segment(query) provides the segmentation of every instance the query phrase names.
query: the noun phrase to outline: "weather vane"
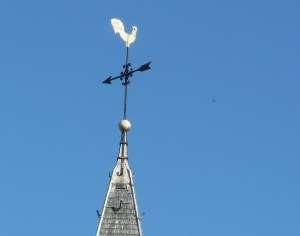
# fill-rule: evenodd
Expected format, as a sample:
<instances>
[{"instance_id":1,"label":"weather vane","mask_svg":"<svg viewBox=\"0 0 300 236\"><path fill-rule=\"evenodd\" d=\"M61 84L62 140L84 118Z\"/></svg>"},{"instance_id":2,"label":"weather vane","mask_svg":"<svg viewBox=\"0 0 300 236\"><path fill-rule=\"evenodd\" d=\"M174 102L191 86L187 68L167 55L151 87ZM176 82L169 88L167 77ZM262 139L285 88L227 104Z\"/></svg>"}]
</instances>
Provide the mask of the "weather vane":
<instances>
[{"instance_id":1,"label":"weather vane","mask_svg":"<svg viewBox=\"0 0 300 236\"><path fill-rule=\"evenodd\" d=\"M115 77L110 76L102 82L105 84L111 84L113 80L120 79L121 82L124 87L124 103L123 116L123 120L126 120L127 116L127 96L128 84L130 83L130 79L134 74L136 72L142 72L148 70L152 69L151 68L150 66L151 62L146 63L135 69L132 68L130 63L128 62L129 58L129 48L136 40L137 32L138 30L136 26L132 26L132 31L130 34L125 31L125 28L123 22L119 19L114 18L110 20L115 34L119 34L121 38L125 43L126 49L126 58L125 63L123 66L123 70L120 74L119 76L115 76Z\"/></svg>"}]
</instances>

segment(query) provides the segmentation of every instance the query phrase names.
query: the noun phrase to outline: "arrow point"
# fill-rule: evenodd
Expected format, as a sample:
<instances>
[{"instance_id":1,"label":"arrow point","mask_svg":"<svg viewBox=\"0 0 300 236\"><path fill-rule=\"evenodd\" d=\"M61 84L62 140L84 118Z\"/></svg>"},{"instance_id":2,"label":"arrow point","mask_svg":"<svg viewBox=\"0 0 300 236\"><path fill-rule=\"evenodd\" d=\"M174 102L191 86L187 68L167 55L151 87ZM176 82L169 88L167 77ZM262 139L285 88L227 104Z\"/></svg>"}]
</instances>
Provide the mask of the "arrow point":
<instances>
[{"instance_id":1,"label":"arrow point","mask_svg":"<svg viewBox=\"0 0 300 236\"><path fill-rule=\"evenodd\" d=\"M109 77L102 82L102 83L107 84L111 84L111 76L109 76Z\"/></svg>"}]
</instances>

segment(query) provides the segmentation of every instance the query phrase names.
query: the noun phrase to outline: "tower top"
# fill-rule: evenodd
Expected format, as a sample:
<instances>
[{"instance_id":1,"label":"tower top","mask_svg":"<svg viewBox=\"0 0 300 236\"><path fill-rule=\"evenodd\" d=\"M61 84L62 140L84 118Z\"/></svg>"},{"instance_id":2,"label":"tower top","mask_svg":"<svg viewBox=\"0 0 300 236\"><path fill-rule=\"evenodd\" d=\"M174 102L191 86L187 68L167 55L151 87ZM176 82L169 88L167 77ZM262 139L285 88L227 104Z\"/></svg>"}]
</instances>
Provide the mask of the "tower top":
<instances>
[{"instance_id":1,"label":"tower top","mask_svg":"<svg viewBox=\"0 0 300 236\"><path fill-rule=\"evenodd\" d=\"M110 177L110 181L102 212L101 214L97 210L99 221L96 236L142 236L141 219L138 209L137 204L133 179L132 172L129 166L128 157L128 146L127 135L131 128L131 123L127 118L128 86L131 81L131 79L136 72L142 72L151 69L150 66L151 62L147 62L134 70L129 62L129 47L136 39L137 27L133 25L131 34L126 33L122 21L115 18L111 20L111 22L115 33L119 34L125 43L126 49L126 59L122 71L119 76L114 77L110 76L102 82L105 84L111 84L114 80L119 79L124 88L124 98L123 117L119 124L119 128L121 132L121 136L119 148L119 152L116 165Z\"/></svg>"}]
</instances>

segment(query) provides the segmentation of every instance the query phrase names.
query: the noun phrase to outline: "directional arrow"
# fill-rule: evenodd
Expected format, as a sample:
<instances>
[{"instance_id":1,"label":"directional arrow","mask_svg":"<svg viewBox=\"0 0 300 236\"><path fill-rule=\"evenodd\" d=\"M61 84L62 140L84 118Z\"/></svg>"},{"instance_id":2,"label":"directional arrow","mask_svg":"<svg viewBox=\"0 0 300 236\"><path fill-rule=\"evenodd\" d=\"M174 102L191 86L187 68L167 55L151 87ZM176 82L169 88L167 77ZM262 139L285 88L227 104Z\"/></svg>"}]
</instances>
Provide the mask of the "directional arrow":
<instances>
[{"instance_id":1,"label":"directional arrow","mask_svg":"<svg viewBox=\"0 0 300 236\"><path fill-rule=\"evenodd\" d=\"M121 79L121 80L125 79L125 83L124 86L127 83L129 83L128 79L136 72L138 71L141 72L152 69L151 68L150 66L151 62L151 61L147 63L142 65L137 69L133 70L127 68L130 68L130 64L128 62L127 66L124 66L124 68L125 68L123 72L121 72L121 75L114 77L110 76L101 83L107 84L111 84L112 81L117 79Z\"/></svg>"},{"instance_id":2,"label":"directional arrow","mask_svg":"<svg viewBox=\"0 0 300 236\"><path fill-rule=\"evenodd\" d=\"M116 79L121 79L126 75L124 74L119 75L121 76L117 76L112 78L112 76L110 76L101 83L107 84L111 84L111 80L112 81Z\"/></svg>"}]
</instances>

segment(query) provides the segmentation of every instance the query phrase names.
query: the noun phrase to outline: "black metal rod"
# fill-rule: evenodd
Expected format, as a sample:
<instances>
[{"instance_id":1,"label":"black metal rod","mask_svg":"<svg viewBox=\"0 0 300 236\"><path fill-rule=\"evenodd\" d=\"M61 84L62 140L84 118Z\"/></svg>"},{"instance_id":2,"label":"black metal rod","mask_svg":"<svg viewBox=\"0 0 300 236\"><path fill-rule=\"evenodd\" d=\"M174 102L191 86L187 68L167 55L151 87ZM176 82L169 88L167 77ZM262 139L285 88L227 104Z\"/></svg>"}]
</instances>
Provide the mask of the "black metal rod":
<instances>
[{"instance_id":1,"label":"black metal rod","mask_svg":"<svg viewBox=\"0 0 300 236\"><path fill-rule=\"evenodd\" d=\"M124 89L124 104L123 115L123 119L126 119L127 117L127 107L128 91L128 86L129 80L128 82L129 76L128 72L129 67L128 63L129 53L129 47L126 47L126 52L125 69L125 78L123 84L125 88Z\"/></svg>"},{"instance_id":2,"label":"black metal rod","mask_svg":"<svg viewBox=\"0 0 300 236\"><path fill-rule=\"evenodd\" d=\"M125 82L126 84L123 86L125 86L124 99L124 108L123 119L126 119L127 117L127 95L128 97L127 92L128 88L127 88L127 82Z\"/></svg>"}]
</instances>

